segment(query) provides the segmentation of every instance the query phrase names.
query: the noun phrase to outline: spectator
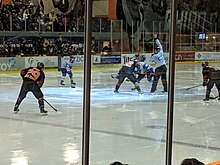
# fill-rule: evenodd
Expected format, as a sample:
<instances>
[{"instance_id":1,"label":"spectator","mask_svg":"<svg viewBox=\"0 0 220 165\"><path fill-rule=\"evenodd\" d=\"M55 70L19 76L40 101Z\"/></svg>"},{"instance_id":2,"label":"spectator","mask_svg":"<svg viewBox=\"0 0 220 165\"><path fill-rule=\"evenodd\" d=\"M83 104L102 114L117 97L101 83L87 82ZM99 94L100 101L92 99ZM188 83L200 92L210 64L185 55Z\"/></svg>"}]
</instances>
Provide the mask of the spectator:
<instances>
[{"instance_id":1,"label":"spectator","mask_svg":"<svg viewBox=\"0 0 220 165\"><path fill-rule=\"evenodd\" d=\"M102 51L104 55L105 54L106 56L106 54L110 54L111 51L112 53L112 47L110 41L109 44L103 47Z\"/></svg>"},{"instance_id":2,"label":"spectator","mask_svg":"<svg viewBox=\"0 0 220 165\"><path fill-rule=\"evenodd\" d=\"M62 49L63 40L62 35L63 34L59 33L58 37L55 42L55 48L56 52L58 55L63 54Z\"/></svg>"},{"instance_id":3,"label":"spectator","mask_svg":"<svg viewBox=\"0 0 220 165\"><path fill-rule=\"evenodd\" d=\"M127 165L129 164L124 164L118 161L116 161L110 164L111 165Z\"/></svg>"},{"instance_id":4,"label":"spectator","mask_svg":"<svg viewBox=\"0 0 220 165\"><path fill-rule=\"evenodd\" d=\"M54 10L51 10L50 14L49 12L49 19L51 23L56 21L57 19L57 17Z\"/></svg>"},{"instance_id":5,"label":"spectator","mask_svg":"<svg viewBox=\"0 0 220 165\"><path fill-rule=\"evenodd\" d=\"M29 12L29 8L26 8L23 12L23 20L26 21L27 20L30 13Z\"/></svg>"},{"instance_id":6,"label":"spectator","mask_svg":"<svg viewBox=\"0 0 220 165\"><path fill-rule=\"evenodd\" d=\"M201 11L202 12L206 11L206 6L207 6L206 2L207 4L206 0L200 0L198 4L197 5L197 11Z\"/></svg>"},{"instance_id":7,"label":"spectator","mask_svg":"<svg viewBox=\"0 0 220 165\"><path fill-rule=\"evenodd\" d=\"M59 24L58 13L57 15L53 9L49 14L48 17L49 15L49 24L52 26L51 29L48 29L49 32L49 30L55 31L60 31L61 27L61 24ZM61 20L60 21L61 23Z\"/></svg>"},{"instance_id":8,"label":"spectator","mask_svg":"<svg viewBox=\"0 0 220 165\"><path fill-rule=\"evenodd\" d=\"M43 43L44 45L44 38L43 38L41 33L39 33L39 37L37 38L36 45L36 51L38 56L39 54L39 56L44 54L43 46L44 48Z\"/></svg>"},{"instance_id":9,"label":"spectator","mask_svg":"<svg viewBox=\"0 0 220 165\"><path fill-rule=\"evenodd\" d=\"M69 25L68 15L66 13L62 16L61 21L61 30L65 32L70 31L67 29L69 29L68 25L69 27L68 23Z\"/></svg>"}]
</instances>

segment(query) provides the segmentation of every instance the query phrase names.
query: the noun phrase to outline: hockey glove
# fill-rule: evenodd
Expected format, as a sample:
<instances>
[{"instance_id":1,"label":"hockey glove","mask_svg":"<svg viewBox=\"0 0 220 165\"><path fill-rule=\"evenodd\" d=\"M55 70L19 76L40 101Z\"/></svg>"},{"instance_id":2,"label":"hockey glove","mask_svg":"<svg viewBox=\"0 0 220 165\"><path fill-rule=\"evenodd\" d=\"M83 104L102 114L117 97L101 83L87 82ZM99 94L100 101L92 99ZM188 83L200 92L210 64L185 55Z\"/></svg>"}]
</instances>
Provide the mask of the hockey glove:
<instances>
[{"instance_id":1,"label":"hockey glove","mask_svg":"<svg viewBox=\"0 0 220 165\"><path fill-rule=\"evenodd\" d=\"M203 82L203 86L206 86L208 84L208 80L204 80Z\"/></svg>"},{"instance_id":2,"label":"hockey glove","mask_svg":"<svg viewBox=\"0 0 220 165\"><path fill-rule=\"evenodd\" d=\"M24 77L26 73L24 70L21 70L20 73L21 77Z\"/></svg>"},{"instance_id":3,"label":"hockey glove","mask_svg":"<svg viewBox=\"0 0 220 165\"><path fill-rule=\"evenodd\" d=\"M153 83L152 77L147 77L147 81L150 83Z\"/></svg>"},{"instance_id":4,"label":"hockey glove","mask_svg":"<svg viewBox=\"0 0 220 165\"><path fill-rule=\"evenodd\" d=\"M37 84L40 89L42 87L44 82L42 81L38 81Z\"/></svg>"}]
</instances>

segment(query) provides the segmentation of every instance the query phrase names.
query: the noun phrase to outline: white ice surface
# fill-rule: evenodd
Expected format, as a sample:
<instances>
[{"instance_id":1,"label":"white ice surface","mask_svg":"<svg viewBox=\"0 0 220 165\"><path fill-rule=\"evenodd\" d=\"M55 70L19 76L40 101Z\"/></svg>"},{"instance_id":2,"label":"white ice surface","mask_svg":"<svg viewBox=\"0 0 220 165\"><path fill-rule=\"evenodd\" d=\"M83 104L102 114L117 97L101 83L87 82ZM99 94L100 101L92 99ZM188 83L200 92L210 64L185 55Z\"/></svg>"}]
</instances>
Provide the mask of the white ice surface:
<instances>
[{"instance_id":1,"label":"white ice surface","mask_svg":"<svg viewBox=\"0 0 220 165\"><path fill-rule=\"evenodd\" d=\"M20 106L20 111L17 115L12 113L15 102L17 98L22 80L18 74L0 74L0 102L1 106L0 117L0 165L77 165L82 163L82 132L83 110L83 71L74 71L74 81L77 83L76 88L69 88L69 77L66 78L66 86L61 88L58 84L61 76L59 72L46 72L46 80L42 89L46 100L58 110L58 114L45 103L45 109L49 111L49 116L40 116L37 101L30 92ZM162 92L162 85L159 81L157 93L150 94L150 84L146 81L141 81L141 87L144 94L139 96L137 91L131 91L132 83L124 81L117 95L113 93L116 80L109 76L117 73L117 69L96 69L92 71L91 91L90 126L90 165L107 165L116 160L133 165L165 165L166 145L167 112L168 94ZM202 83L201 70L200 65L185 65L181 64L176 66L175 83L175 88L173 147L173 165L180 164L181 160L187 157L195 157L204 162L212 162L220 159L220 134L219 130L220 126L220 102L217 100L211 100L207 103L202 101L205 94L205 87L200 87L189 90L185 89L192 86ZM212 93L213 97L217 95L217 91L214 86Z\"/></svg>"}]
</instances>

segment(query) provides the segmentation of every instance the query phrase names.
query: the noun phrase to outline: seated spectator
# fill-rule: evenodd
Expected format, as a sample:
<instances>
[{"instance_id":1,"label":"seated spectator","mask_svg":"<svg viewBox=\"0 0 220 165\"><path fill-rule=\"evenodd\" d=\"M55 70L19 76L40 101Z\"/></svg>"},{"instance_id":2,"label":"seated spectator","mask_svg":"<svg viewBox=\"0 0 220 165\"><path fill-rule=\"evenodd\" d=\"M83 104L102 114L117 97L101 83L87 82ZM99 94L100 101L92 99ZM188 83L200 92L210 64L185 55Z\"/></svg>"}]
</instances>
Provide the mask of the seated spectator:
<instances>
[{"instance_id":1,"label":"seated spectator","mask_svg":"<svg viewBox=\"0 0 220 165\"><path fill-rule=\"evenodd\" d=\"M187 158L183 160L180 165L205 165L205 164L194 158Z\"/></svg>"},{"instance_id":2,"label":"seated spectator","mask_svg":"<svg viewBox=\"0 0 220 165\"><path fill-rule=\"evenodd\" d=\"M106 55L107 54L111 54L109 53L113 51L112 50L111 43L109 43L109 44L103 47L102 49L102 53Z\"/></svg>"}]
</instances>

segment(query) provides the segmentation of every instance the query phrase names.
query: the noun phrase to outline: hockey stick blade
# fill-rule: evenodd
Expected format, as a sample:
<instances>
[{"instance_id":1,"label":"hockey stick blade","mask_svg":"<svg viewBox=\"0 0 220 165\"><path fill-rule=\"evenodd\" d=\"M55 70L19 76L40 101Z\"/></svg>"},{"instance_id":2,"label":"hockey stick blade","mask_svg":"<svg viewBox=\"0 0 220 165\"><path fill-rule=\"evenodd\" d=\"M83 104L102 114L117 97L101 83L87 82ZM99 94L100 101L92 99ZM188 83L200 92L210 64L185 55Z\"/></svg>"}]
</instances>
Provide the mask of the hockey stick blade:
<instances>
[{"instance_id":1,"label":"hockey stick blade","mask_svg":"<svg viewBox=\"0 0 220 165\"><path fill-rule=\"evenodd\" d=\"M209 97L209 99L215 99L219 97L220 96L217 96L213 97Z\"/></svg>"},{"instance_id":2,"label":"hockey stick blade","mask_svg":"<svg viewBox=\"0 0 220 165\"><path fill-rule=\"evenodd\" d=\"M198 87L203 86L202 84L201 84L200 84L187 88L185 89L188 90Z\"/></svg>"},{"instance_id":3,"label":"hockey stick blade","mask_svg":"<svg viewBox=\"0 0 220 165\"><path fill-rule=\"evenodd\" d=\"M48 101L44 99L44 100L51 108L57 112L58 110L51 105Z\"/></svg>"},{"instance_id":4,"label":"hockey stick blade","mask_svg":"<svg viewBox=\"0 0 220 165\"><path fill-rule=\"evenodd\" d=\"M111 74L111 78L113 79L117 78L115 79L118 79L118 75L114 76L115 75Z\"/></svg>"}]
</instances>

